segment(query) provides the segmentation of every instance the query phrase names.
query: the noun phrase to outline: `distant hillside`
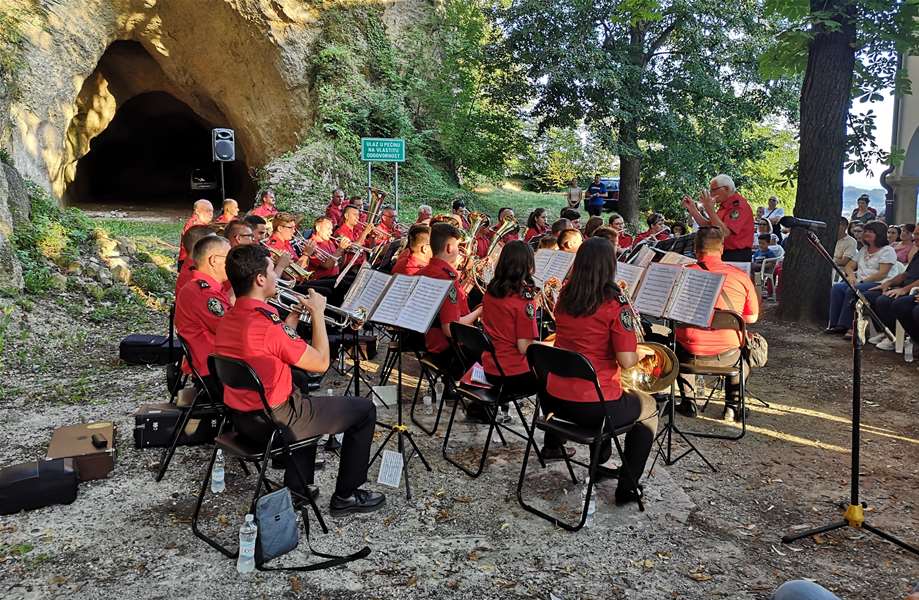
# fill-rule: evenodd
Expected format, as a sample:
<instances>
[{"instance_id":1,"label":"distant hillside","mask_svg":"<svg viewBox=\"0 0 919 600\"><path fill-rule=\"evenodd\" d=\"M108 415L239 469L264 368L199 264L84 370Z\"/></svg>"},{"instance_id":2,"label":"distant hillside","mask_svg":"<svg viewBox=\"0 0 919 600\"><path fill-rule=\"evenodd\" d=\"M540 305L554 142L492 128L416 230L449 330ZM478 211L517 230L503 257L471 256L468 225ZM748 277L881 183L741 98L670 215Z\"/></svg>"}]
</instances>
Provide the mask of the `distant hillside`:
<instances>
[{"instance_id":1,"label":"distant hillside","mask_svg":"<svg viewBox=\"0 0 919 600\"><path fill-rule=\"evenodd\" d=\"M882 213L884 210L886 191L882 188L867 189L858 187L845 186L843 193L843 214L849 214L856 206L857 198L866 192L871 200L870 205Z\"/></svg>"}]
</instances>

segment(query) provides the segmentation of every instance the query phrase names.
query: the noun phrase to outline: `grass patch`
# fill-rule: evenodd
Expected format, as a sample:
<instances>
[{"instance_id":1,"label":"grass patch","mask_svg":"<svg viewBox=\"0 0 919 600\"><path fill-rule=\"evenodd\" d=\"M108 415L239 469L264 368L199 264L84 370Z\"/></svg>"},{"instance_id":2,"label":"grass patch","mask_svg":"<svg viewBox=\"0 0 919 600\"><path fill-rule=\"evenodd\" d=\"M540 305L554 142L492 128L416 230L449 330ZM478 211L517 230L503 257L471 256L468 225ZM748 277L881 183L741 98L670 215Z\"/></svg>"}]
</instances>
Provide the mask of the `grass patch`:
<instances>
[{"instance_id":1,"label":"grass patch","mask_svg":"<svg viewBox=\"0 0 919 600\"><path fill-rule=\"evenodd\" d=\"M126 237L134 239L141 238L152 238L166 244L176 245L182 230L183 223L177 222L156 222L120 219L102 218L91 219L98 226L104 229L113 237Z\"/></svg>"},{"instance_id":2,"label":"grass patch","mask_svg":"<svg viewBox=\"0 0 919 600\"><path fill-rule=\"evenodd\" d=\"M479 187L474 190L477 199L476 208L488 212L493 218L501 207L509 207L513 209L522 226L533 209L542 207L548 210L550 223L557 217L561 209L566 206L564 194L558 193L540 193L521 190L511 185Z\"/></svg>"},{"instance_id":3,"label":"grass patch","mask_svg":"<svg viewBox=\"0 0 919 600\"><path fill-rule=\"evenodd\" d=\"M4 544L0 544L0 556L17 557L24 555L33 550L34 546L28 543L12 544Z\"/></svg>"}]
</instances>

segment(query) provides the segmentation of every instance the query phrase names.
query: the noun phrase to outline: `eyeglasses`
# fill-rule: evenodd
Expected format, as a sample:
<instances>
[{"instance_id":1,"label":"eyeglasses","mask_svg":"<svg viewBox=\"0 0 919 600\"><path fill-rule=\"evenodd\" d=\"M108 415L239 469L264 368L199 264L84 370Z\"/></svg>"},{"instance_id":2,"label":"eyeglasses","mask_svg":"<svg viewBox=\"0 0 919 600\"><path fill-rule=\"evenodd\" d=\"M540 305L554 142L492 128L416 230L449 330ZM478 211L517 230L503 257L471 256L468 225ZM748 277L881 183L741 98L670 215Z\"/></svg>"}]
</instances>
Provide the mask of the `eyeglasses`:
<instances>
[{"instance_id":1,"label":"eyeglasses","mask_svg":"<svg viewBox=\"0 0 919 600\"><path fill-rule=\"evenodd\" d=\"M288 224L284 225L280 225L279 224L278 229L294 229L296 228L295 225L291 224Z\"/></svg>"},{"instance_id":2,"label":"eyeglasses","mask_svg":"<svg viewBox=\"0 0 919 600\"><path fill-rule=\"evenodd\" d=\"M717 191L722 188L726 188L728 186L721 185L723 186L719 186L711 188L710 187L710 192L713 193Z\"/></svg>"}]
</instances>

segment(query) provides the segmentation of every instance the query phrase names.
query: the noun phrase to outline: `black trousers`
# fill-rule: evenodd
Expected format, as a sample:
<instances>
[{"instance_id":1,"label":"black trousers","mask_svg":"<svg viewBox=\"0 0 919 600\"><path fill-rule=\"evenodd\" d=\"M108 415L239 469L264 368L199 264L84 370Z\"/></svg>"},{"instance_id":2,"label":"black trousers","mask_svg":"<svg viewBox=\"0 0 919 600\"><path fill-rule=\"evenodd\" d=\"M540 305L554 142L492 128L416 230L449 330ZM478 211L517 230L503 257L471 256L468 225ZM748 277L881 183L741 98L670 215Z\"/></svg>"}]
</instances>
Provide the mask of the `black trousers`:
<instances>
[{"instance_id":1,"label":"black trousers","mask_svg":"<svg viewBox=\"0 0 919 600\"><path fill-rule=\"evenodd\" d=\"M679 362L702 367L706 366L727 367L736 365L740 357L740 349L735 349L711 356L698 356L690 354L681 345L677 344L676 352ZM726 378L725 387L725 395L726 405L737 406L740 400L740 375ZM684 386L688 383L682 376L677 379L681 395L684 395ZM744 373L749 376L750 368L749 364L745 362Z\"/></svg>"},{"instance_id":2,"label":"black trousers","mask_svg":"<svg viewBox=\"0 0 919 600\"><path fill-rule=\"evenodd\" d=\"M273 419L281 425L289 443L315 436L343 432L341 456L335 491L339 497L347 497L366 482L370 449L376 421L376 410L374 404L367 398L348 396L324 396L304 397L294 394L289 401L273 409ZM261 444L265 444L273 429L263 411L241 412L232 410L234 423L237 429L244 437ZM293 452L293 459L307 478L306 484L313 483L312 471L315 460L316 447L312 446ZM286 486L297 492L304 493L290 464L285 471L284 481Z\"/></svg>"},{"instance_id":3,"label":"black trousers","mask_svg":"<svg viewBox=\"0 0 919 600\"><path fill-rule=\"evenodd\" d=\"M634 479L639 480L644 471L657 430L658 420L656 403L650 395L640 392L624 392L618 400L602 403L596 402L572 402L544 396L541 400L541 409L543 414L554 413L560 418L585 427L599 427L601 420L608 415L613 427L617 428L635 422L635 426L625 435L624 456L628 468ZM612 454L612 442L600 449L598 464L604 464ZM544 439L544 446L548 448L561 446L562 440L547 432ZM619 478L619 487L628 486L626 478Z\"/></svg>"},{"instance_id":4,"label":"black trousers","mask_svg":"<svg viewBox=\"0 0 919 600\"><path fill-rule=\"evenodd\" d=\"M891 308L897 320L903 327L906 333L915 344L919 343L919 303L916 302L916 296L905 296L894 300L891 304Z\"/></svg>"},{"instance_id":5,"label":"black trousers","mask_svg":"<svg viewBox=\"0 0 919 600\"><path fill-rule=\"evenodd\" d=\"M502 377L486 373L487 380L494 385L502 385L503 394L517 396L528 396L535 395L540 389L537 378L533 373L528 371L517 375Z\"/></svg>"}]
</instances>

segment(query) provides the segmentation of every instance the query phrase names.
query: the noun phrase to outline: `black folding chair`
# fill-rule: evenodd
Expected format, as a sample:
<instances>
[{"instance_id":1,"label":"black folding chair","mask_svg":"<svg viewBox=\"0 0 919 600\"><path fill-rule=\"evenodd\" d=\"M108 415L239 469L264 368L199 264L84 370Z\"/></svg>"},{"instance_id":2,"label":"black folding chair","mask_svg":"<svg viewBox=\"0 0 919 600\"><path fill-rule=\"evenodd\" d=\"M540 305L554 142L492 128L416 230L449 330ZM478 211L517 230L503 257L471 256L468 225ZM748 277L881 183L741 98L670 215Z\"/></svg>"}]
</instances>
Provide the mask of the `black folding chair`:
<instances>
[{"instance_id":1,"label":"black folding chair","mask_svg":"<svg viewBox=\"0 0 919 600\"><path fill-rule=\"evenodd\" d=\"M182 362L185 355L181 348L181 342L180 345L178 356L173 355L174 360L171 360L166 366L166 378L167 388L170 394L170 403L175 403L179 392L187 384L188 376L182 372L181 367ZM169 347L171 352L174 346L177 336L174 325L175 311L175 304L170 305L167 339Z\"/></svg>"},{"instance_id":2,"label":"black folding chair","mask_svg":"<svg viewBox=\"0 0 919 600\"><path fill-rule=\"evenodd\" d=\"M191 379L196 383L198 388L190 406L182 408L182 412L174 431L169 446L162 450L159 469L155 478L157 482L161 481L167 470L181 438L190 419L194 418L219 419L218 429L222 429L226 414L222 399L213 397L204 380L194 367L190 347L180 335L176 335L184 357L191 371Z\"/></svg>"},{"instance_id":3,"label":"black folding chair","mask_svg":"<svg viewBox=\"0 0 919 600\"><path fill-rule=\"evenodd\" d=\"M439 367L433 360L430 354L426 353L419 358L420 371L414 393L410 410L410 417L413 423L429 436L436 434L443 411L446 393L441 394L439 398L436 389L436 383L438 379L444 382L444 392L450 387L447 383L452 383L450 374ZM426 381L428 386L428 391L432 398L432 405L438 406L434 426L429 429L416 418L415 412L418 400L421 396L422 385Z\"/></svg>"},{"instance_id":4,"label":"black folding chair","mask_svg":"<svg viewBox=\"0 0 919 600\"><path fill-rule=\"evenodd\" d=\"M741 439L746 434L746 390L745 386L746 370L746 362L744 358L746 347L746 324L742 316L735 312L726 310L716 309L709 330L728 330L737 332L741 344L740 349L740 356L734 365L721 367L697 365L681 362L679 366L680 376L687 375L696 375L717 377L724 382L725 393L727 388L726 382L728 378L739 376L740 380L739 392L740 396L739 407L741 418L741 431L736 434L720 434L703 432L683 431L685 435L714 439L719 439L733 441ZM703 413L708 406L711 393L701 409Z\"/></svg>"},{"instance_id":5,"label":"black folding chair","mask_svg":"<svg viewBox=\"0 0 919 600\"><path fill-rule=\"evenodd\" d=\"M578 353L540 344L531 344L527 350L527 359L539 382L540 388L531 428L550 432L560 439L591 447L591 459L589 465L566 457L565 461L574 484L578 483L571 464L587 467L589 478L580 520L577 524L571 524L540 510L524 501L522 492L530 450L536 444L533 435L529 438L517 487L517 499L524 509L545 519L551 523L572 532L580 529L587 520L590 499L598 470L598 461L602 445L612 438L621 462L619 477L626 477L632 486L637 490L637 479L641 474L632 474L629 470L618 436L627 433L636 423L613 427L609 416L603 419L596 428L585 427L560 419L552 414L542 418L540 411L543 398L550 397L546 389L549 375L587 381L594 385L598 401L604 406L605 402L594 368L585 357ZM639 510L644 511L643 501L639 496L638 501Z\"/></svg>"},{"instance_id":6,"label":"black folding chair","mask_svg":"<svg viewBox=\"0 0 919 600\"><path fill-rule=\"evenodd\" d=\"M468 402L481 404L485 411L489 421L489 429L479 462L477 470L473 471L452 459L447 452L453 425L459 402L455 403L452 409L444 439L442 453L445 459L472 478L477 478L483 471L493 433L497 431L502 444L506 446L506 441L501 433L502 429L524 440L531 440L532 432L523 415L519 402L526 395L506 393L502 385L485 388L465 385L461 383L457 386L458 395ZM472 364L478 361L485 352L489 352L503 380L505 375L496 354L493 344L485 332L474 326L454 322L450 324L452 339L465 364ZM497 421L498 408L505 403L512 403L524 428L525 434ZM537 448L537 455L541 465L546 466Z\"/></svg>"},{"instance_id":7,"label":"black folding chair","mask_svg":"<svg viewBox=\"0 0 919 600\"><path fill-rule=\"evenodd\" d=\"M222 450L228 456L252 463L258 468L258 477L248 512L253 515L264 485L266 493L282 488L282 484L270 480L267 476L269 460L276 457L283 457L288 468L294 468L301 489L307 490L306 479L292 455L294 451L318 444L321 435L291 442L282 425L275 421L262 384L257 374L242 360L212 354L209 358L209 369L225 387L257 392L261 400L263 413L274 428L263 448L235 432L220 433L215 440L215 448L206 470L193 515L191 526L194 534L229 558L236 558L238 554L205 534L198 527L198 519L218 450ZM328 528L314 500L308 494L304 496L291 490L295 505L299 505L308 546L312 555L327 559L318 563L293 567L283 567L282 570L305 571L324 569L366 557L371 551L366 546L357 552L346 556L340 556L321 553L313 549L310 540L309 513L305 506L306 502L311 507L323 532L328 534ZM263 565L256 565L260 570L264 570Z\"/></svg>"}]
</instances>

